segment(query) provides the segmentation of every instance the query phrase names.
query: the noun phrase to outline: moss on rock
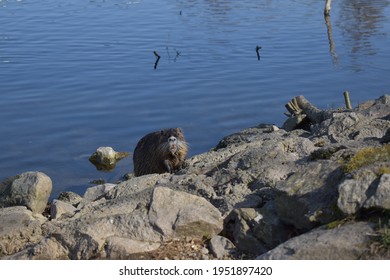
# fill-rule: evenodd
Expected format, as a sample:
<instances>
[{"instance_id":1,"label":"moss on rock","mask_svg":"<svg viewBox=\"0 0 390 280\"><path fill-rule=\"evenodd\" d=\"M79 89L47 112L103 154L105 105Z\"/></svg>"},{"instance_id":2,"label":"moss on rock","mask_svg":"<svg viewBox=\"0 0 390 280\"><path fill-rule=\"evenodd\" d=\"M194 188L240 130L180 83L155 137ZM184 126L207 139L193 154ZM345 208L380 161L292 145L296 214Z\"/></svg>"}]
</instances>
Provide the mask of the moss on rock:
<instances>
[{"instance_id":1,"label":"moss on rock","mask_svg":"<svg viewBox=\"0 0 390 280\"><path fill-rule=\"evenodd\" d=\"M369 147L362 149L355 154L347 163L342 166L342 170L346 173L350 173L363 167L376 163L385 163L379 169L379 175L386 174L390 172L390 167L388 166L390 161L390 144L387 144L381 147Z\"/></svg>"}]
</instances>

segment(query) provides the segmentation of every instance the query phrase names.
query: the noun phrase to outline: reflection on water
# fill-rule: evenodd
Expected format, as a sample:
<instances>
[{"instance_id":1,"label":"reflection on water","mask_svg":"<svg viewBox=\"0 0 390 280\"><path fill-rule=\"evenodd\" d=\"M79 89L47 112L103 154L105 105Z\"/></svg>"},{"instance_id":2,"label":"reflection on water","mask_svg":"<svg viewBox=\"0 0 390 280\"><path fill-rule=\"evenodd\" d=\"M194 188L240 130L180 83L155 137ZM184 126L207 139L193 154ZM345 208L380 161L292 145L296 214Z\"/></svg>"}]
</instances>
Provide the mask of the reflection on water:
<instances>
[{"instance_id":1,"label":"reflection on water","mask_svg":"<svg viewBox=\"0 0 390 280\"><path fill-rule=\"evenodd\" d=\"M333 63L336 67L338 64L338 56L335 49L335 41L334 43L332 28L330 15L327 14L324 16L327 29L327 32L329 44L329 53L331 54L333 61Z\"/></svg>"},{"instance_id":2,"label":"reflection on water","mask_svg":"<svg viewBox=\"0 0 390 280\"><path fill-rule=\"evenodd\" d=\"M354 68L356 71L360 71L366 66L359 62L359 57L363 55L371 56L377 54L378 49L374 44L374 40L371 38L380 37L384 37L388 35L386 30L383 29L383 22L388 19L388 15L385 15L385 10L389 5L389 1L383 0L378 0L374 1L368 0L357 0L353 1L347 0L341 0L339 8L339 18L336 23L341 30L343 36L347 39L346 42L351 50L349 54L352 58L354 62Z\"/></svg>"}]
</instances>

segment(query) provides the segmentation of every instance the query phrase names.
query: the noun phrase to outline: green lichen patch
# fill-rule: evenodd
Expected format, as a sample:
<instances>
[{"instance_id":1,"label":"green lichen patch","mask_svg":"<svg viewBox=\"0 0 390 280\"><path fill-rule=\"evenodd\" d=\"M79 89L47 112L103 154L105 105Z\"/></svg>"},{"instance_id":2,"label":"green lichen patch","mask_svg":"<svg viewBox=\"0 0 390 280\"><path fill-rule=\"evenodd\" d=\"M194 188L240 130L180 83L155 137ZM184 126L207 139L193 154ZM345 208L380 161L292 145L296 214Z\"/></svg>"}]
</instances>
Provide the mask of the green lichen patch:
<instances>
[{"instance_id":1,"label":"green lichen patch","mask_svg":"<svg viewBox=\"0 0 390 280\"><path fill-rule=\"evenodd\" d=\"M363 149L359 151L346 163L342 166L342 170L346 173L350 173L363 167L376 163L383 163L379 169L379 173L382 172L382 174L377 175L387 174L390 170L389 166L390 160L390 143L381 147L368 147Z\"/></svg>"},{"instance_id":2,"label":"green lichen patch","mask_svg":"<svg viewBox=\"0 0 390 280\"><path fill-rule=\"evenodd\" d=\"M342 225L349 221L351 219L343 219L341 220L336 220L331 222L326 225L327 230L328 229L332 229L337 228Z\"/></svg>"},{"instance_id":3,"label":"green lichen patch","mask_svg":"<svg viewBox=\"0 0 390 280\"><path fill-rule=\"evenodd\" d=\"M383 165L379 167L378 172L378 176L380 176L384 174L390 174L390 163L386 164L388 165Z\"/></svg>"}]
</instances>

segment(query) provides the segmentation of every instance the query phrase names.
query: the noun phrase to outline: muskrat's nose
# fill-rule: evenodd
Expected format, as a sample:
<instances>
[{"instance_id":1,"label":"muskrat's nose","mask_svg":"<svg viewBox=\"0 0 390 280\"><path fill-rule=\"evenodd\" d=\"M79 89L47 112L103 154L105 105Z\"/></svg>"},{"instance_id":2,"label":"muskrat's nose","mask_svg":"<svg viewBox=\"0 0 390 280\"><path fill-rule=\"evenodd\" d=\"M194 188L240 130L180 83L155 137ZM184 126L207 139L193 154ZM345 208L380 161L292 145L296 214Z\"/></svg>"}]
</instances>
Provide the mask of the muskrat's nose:
<instances>
[{"instance_id":1,"label":"muskrat's nose","mask_svg":"<svg viewBox=\"0 0 390 280\"><path fill-rule=\"evenodd\" d=\"M177 137L172 136L168 138L168 142L171 144L175 143L177 139L175 138Z\"/></svg>"}]
</instances>

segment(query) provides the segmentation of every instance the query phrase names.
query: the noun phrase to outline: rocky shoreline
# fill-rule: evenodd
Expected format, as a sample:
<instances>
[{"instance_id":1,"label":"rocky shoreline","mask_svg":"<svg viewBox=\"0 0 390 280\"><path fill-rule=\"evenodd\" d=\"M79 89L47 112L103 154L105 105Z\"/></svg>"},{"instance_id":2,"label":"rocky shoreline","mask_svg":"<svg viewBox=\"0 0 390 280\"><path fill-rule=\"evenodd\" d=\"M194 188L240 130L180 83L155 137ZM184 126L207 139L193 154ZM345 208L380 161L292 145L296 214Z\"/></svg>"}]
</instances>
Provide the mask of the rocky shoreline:
<instances>
[{"instance_id":1,"label":"rocky shoreline","mask_svg":"<svg viewBox=\"0 0 390 280\"><path fill-rule=\"evenodd\" d=\"M384 95L377 99L367 101L352 110L322 111L312 106L303 108L301 117L306 119L304 130L299 128L299 123L289 120L282 129L269 125L248 128L223 138L213 150L187 159L187 168L176 174L155 174L132 178L118 184L104 184L89 188L83 196L72 193L63 193L46 208L52 187L51 178L40 172L26 172L0 183L0 259L121 259L152 258L155 251L162 258L193 259L234 259L243 257L261 259L368 259L389 257L390 237L389 221L390 195L390 95ZM182 242L180 255L171 256L167 244Z\"/></svg>"}]
</instances>

